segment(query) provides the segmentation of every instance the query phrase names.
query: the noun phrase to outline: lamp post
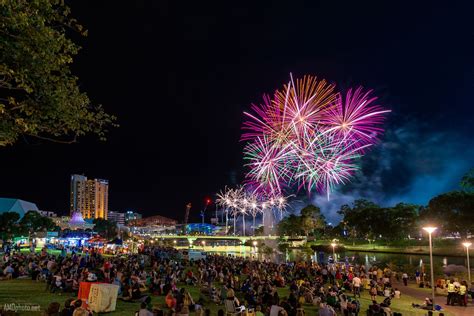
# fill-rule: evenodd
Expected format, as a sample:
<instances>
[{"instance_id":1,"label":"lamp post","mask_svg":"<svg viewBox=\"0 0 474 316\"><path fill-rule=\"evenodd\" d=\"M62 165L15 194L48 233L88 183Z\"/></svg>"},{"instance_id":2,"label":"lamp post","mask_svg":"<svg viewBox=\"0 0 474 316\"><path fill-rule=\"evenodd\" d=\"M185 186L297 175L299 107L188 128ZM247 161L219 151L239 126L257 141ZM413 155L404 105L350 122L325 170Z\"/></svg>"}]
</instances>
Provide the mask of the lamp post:
<instances>
[{"instance_id":1,"label":"lamp post","mask_svg":"<svg viewBox=\"0 0 474 316\"><path fill-rule=\"evenodd\" d=\"M432 299L432 308L434 311L434 299L435 295L434 276L433 258L432 251L432 233L438 228L429 226L427 227L423 227L423 231L424 229L429 235L429 240L430 260L431 279Z\"/></svg>"},{"instance_id":2,"label":"lamp post","mask_svg":"<svg viewBox=\"0 0 474 316\"><path fill-rule=\"evenodd\" d=\"M334 243L331 243L331 244L333 251L333 262L336 263L336 258L335 251L336 243L332 242Z\"/></svg>"},{"instance_id":3,"label":"lamp post","mask_svg":"<svg viewBox=\"0 0 474 316\"><path fill-rule=\"evenodd\" d=\"M471 277L470 264L469 251L469 247L473 244L470 242L464 242L463 245L466 249L467 259L467 264L468 276L469 284L471 284Z\"/></svg>"}]
</instances>

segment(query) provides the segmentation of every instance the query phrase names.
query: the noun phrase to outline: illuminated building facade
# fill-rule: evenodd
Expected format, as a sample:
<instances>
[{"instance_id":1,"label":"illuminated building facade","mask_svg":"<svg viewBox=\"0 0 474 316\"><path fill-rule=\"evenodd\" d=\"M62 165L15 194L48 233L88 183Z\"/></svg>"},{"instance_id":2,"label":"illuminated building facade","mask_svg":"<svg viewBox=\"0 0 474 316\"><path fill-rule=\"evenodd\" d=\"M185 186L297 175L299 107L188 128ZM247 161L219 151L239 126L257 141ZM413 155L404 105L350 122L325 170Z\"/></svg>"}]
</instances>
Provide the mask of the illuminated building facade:
<instances>
[{"instance_id":1,"label":"illuminated building facade","mask_svg":"<svg viewBox=\"0 0 474 316\"><path fill-rule=\"evenodd\" d=\"M121 212L108 211L108 217L109 221L111 221L121 225L125 225L125 213Z\"/></svg>"},{"instance_id":2,"label":"illuminated building facade","mask_svg":"<svg viewBox=\"0 0 474 316\"><path fill-rule=\"evenodd\" d=\"M89 179L82 175L71 175L70 206L71 216L73 212L80 212L84 219L95 218L101 218L108 219L108 189L109 185L107 180L99 179Z\"/></svg>"}]
</instances>

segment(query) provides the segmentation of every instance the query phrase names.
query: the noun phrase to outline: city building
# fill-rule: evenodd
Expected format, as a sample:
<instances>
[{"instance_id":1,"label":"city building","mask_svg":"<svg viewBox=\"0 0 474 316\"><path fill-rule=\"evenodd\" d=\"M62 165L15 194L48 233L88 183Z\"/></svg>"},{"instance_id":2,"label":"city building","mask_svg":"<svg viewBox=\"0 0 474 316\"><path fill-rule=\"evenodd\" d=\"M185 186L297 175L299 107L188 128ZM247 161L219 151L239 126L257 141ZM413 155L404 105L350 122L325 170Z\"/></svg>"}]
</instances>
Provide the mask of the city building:
<instances>
[{"instance_id":1,"label":"city building","mask_svg":"<svg viewBox=\"0 0 474 316\"><path fill-rule=\"evenodd\" d=\"M47 217L53 218L57 217L57 213L50 211L48 211L38 210L38 214L39 212L42 216Z\"/></svg>"},{"instance_id":2,"label":"city building","mask_svg":"<svg viewBox=\"0 0 474 316\"><path fill-rule=\"evenodd\" d=\"M62 216L54 217L52 218L53 222L63 230L67 229L70 230L84 230L88 229L92 230L94 228L94 224L92 223L92 219L84 220L82 216L82 213L78 212L73 212L72 216Z\"/></svg>"},{"instance_id":3,"label":"city building","mask_svg":"<svg viewBox=\"0 0 474 316\"><path fill-rule=\"evenodd\" d=\"M127 211L125 214L125 222L127 223L132 220L141 219L142 217L142 215L136 212L131 211Z\"/></svg>"},{"instance_id":4,"label":"city building","mask_svg":"<svg viewBox=\"0 0 474 316\"><path fill-rule=\"evenodd\" d=\"M14 212L19 214L20 218L21 218L29 211L36 211L38 212L39 210L36 204L34 203L18 199L8 198L0 198L0 214L7 212Z\"/></svg>"},{"instance_id":5,"label":"city building","mask_svg":"<svg viewBox=\"0 0 474 316\"><path fill-rule=\"evenodd\" d=\"M84 219L95 218L101 218L108 219L108 190L109 184L107 180L99 179L89 179L82 175L72 175L71 178L70 201L70 211L71 215L75 212L80 212Z\"/></svg>"},{"instance_id":6,"label":"city building","mask_svg":"<svg viewBox=\"0 0 474 316\"><path fill-rule=\"evenodd\" d=\"M130 220L126 223L132 233L140 235L149 236L159 235L176 231L176 227L177 221L173 219L158 215L149 217Z\"/></svg>"},{"instance_id":7,"label":"city building","mask_svg":"<svg viewBox=\"0 0 474 316\"><path fill-rule=\"evenodd\" d=\"M108 220L116 223L121 225L125 225L125 213L123 212L119 212L109 211L108 214Z\"/></svg>"},{"instance_id":8,"label":"city building","mask_svg":"<svg viewBox=\"0 0 474 316\"><path fill-rule=\"evenodd\" d=\"M127 222L128 226L175 226L177 223L177 221L173 219L158 215L157 215L149 217L133 219Z\"/></svg>"}]
</instances>

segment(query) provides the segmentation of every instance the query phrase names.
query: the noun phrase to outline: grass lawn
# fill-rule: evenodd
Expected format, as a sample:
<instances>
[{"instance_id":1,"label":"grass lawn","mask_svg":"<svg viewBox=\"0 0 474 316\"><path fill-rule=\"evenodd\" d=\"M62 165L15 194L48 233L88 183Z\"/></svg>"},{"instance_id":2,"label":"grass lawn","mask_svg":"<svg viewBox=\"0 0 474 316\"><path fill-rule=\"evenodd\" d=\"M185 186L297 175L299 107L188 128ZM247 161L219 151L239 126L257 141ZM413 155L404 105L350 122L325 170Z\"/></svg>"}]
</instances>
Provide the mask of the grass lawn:
<instances>
[{"instance_id":1,"label":"grass lawn","mask_svg":"<svg viewBox=\"0 0 474 316\"><path fill-rule=\"evenodd\" d=\"M43 312L50 303L56 301L63 306L64 302L71 294L52 294L45 291L45 283L23 279L19 280L0 281L0 307L7 303L12 303L39 304ZM392 300L392 310L400 312L404 315L411 315L418 316L425 315L427 311L412 309L411 302L417 302L417 300L411 297L402 294L402 298L397 300ZM114 316L125 315L129 316L139 309L139 303L128 303L118 300L116 311L108 315ZM364 315L368 305L371 303L370 298L367 292L362 293L361 304L361 311L360 315ZM217 311L224 306L217 306L216 304L208 302L205 306L211 310L211 315L217 315ZM317 315L317 308L311 305L304 305L306 315ZM196 301L200 295L198 287L186 287ZM152 296L152 304L164 305L164 296ZM287 297L289 292L287 288L278 289L280 297ZM29 312L28 315L40 315L40 313ZM451 315L446 312L445 315ZM382 301L381 297L378 301Z\"/></svg>"}]
</instances>

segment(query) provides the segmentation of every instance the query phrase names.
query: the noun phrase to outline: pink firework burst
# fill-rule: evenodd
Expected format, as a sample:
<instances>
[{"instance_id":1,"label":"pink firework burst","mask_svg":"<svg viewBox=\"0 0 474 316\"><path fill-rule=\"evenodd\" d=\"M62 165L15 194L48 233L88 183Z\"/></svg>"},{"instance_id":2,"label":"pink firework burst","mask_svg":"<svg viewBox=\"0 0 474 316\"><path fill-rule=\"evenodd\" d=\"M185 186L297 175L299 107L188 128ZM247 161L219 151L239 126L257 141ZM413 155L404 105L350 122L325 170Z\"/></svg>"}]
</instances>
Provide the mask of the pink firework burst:
<instances>
[{"instance_id":1,"label":"pink firework burst","mask_svg":"<svg viewBox=\"0 0 474 316\"><path fill-rule=\"evenodd\" d=\"M344 98L337 96L335 105L327 108L320 123L327 128L327 131L335 132L339 137L349 139L356 139L359 143L372 144L378 140L378 136L383 133L382 125L385 119L385 114L392 111L384 109L381 106L374 104L378 97L371 97L372 90L364 92L361 86L355 90L349 89Z\"/></svg>"},{"instance_id":2,"label":"pink firework burst","mask_svg":"<svg viewBox=\"0 0 474 316\"><path fill-rule=\"evenodd\" d=\"M315 77L309 76L294 80L290 74L290 82L275 92L273 98L265 96L262 104L252 106L252 113L244 112L248 119L243 125L244 133L241 139L248 141L244 151L248 166L247 181L256 190L268 195L280 195L284 189L293 187L329 193L336 185L347 183L358 168L356 163L368 148L376 143L383 131L382 126L386 114L391 111L375 104L376 98L371 96L371 91L364 92L362 88L350 89L343 98L335 89L335 86Z\"/></svg>"},{"instance_id":3,"label":"pink firework burst","mask_svg":"<svg viewBox=\"0 0 474 316\"><path fill-rule=\"evenodd\" d=\"M255 141L248 144L244 149L247 166L250 167L250 171L247 175L247 179L253 183L256 191L260 190L274 194L280 194L285 183L290 182L293 177L292 170L289 165L293 160L294 150L291 142L283 146L276 145L265 137L255 139Z\"/></svg>"},{"instance_id":4,"label":"pink firework burst","mask_svg":"<svg viewBox=\"0 0 474 316\"><path fill-rule=\"evenodd\" d=\"M328 196L335 186L341 184L348 182L350 178L358 169L357 160L365 149L371 146L371 144L358 144L357 141L340 138L336 135L332 133L318 133L316 137L306 140L307 145L305 149L300 151L298 157L298 167L295 173L295 179L297 180L299 188L304 187L310 192L313 188L320 192L325 192Z\"/></svg>"}]
</instances>

